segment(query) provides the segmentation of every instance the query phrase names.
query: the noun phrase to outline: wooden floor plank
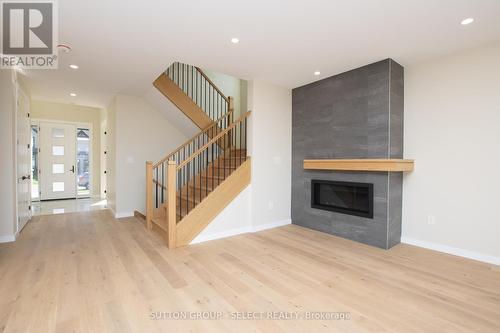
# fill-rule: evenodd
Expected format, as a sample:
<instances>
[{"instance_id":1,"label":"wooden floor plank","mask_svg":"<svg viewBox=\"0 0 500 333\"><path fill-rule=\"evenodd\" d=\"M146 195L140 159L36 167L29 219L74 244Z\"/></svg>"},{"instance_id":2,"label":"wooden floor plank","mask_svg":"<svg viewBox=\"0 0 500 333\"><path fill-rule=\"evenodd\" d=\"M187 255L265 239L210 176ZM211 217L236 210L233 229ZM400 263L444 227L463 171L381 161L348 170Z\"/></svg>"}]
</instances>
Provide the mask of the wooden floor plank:
<instances>
[{"instance_id":1,"label":"wooden floor plank","mask_svg":"<svg viewBox=\"0 0 500 333\"><path fill-rule=\"evenodd\" d=\"M500 332L500 267L402 244L386 251L293 225L169 250L156 233L147 230L137 218L114 219L108 210L35 217L25 228L16 243L0 244L0 332L305 332ZM295 318L290 320L235 320L232 315L247 313L293 313L304 316L308 312L348 312L349 320L336 320ZM199 315L208 311L222 314L223 318L211 320L202 319L178 320L152 317L178 314Z\"/></svg>"}]
</instances>

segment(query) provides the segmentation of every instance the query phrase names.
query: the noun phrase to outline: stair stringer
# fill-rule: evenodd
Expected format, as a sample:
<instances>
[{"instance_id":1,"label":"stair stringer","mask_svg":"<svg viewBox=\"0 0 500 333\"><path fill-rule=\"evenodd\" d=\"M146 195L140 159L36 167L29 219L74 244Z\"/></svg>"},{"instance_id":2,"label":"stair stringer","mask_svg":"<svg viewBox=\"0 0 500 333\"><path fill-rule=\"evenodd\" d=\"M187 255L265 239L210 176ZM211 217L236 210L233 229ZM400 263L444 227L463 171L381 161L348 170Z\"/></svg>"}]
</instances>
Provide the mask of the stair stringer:
<instances>
[{"instance_id":1,"label":"stair stringer","mask_svg":"<svg viewBox=\"0 0 500 333\"><path fill-rule=\"evenodd\" d=\"M195 103L179 87L163 72L152 84L166 97L199 128L202 129L206 128L215 122Z\"/></svg>"},{"instance_id":2,"label":"stair stringer","mask_svg":"<svg viewBox=\"0 0 500 333\"><path fill-rule=\"evenodd\" d=\"M251 182L251 160L249 156L234 172L217 187L199 204L186 216L177 224L177 246L186 246L211 223L211 221L217 217Z\"/></svg>"}]
</instances>

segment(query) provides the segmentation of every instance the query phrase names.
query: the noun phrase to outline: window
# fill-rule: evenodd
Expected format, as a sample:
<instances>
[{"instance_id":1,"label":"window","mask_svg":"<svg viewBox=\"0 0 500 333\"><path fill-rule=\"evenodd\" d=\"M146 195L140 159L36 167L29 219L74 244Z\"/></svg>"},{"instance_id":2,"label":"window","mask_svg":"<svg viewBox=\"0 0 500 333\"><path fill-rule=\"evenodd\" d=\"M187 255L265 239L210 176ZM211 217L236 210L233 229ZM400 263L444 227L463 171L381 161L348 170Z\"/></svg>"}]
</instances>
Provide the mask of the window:
<instances>
[{"instance_id":1,"label":"window","mask_svg":"<svg viewBox=\"0 0 500 333\"><path fill-rule=\"evenodd\" d=\"M64 182L53 182L52 185L53 189L53 192L64 192L65 189Z\"/></svg>"},{"instance_id":2,"label":"window","mask_svg":"<svg viewBox=\"0 0 500 333\"><path fill-rule=\"evenodd\" d=\"M53 156L64 156L64 146L53 146L52 149Z\"/></svg>"},{"instance_id":3,"label":"window","mask_svg":"<svg viewBox=\"0 0 500 333\"><path fill-rule=\"evenodd\" d=\"M53 164L52 167L52 173L55 174L63 174L65 169L64 164Z\"/></svg>"},{"instance_id":4,"label":"window","mask_svg":"<svg viewBox=\"0 0 500 333\"><path fill-rule=\"evenodd\" d=\"M90 130L86 128L77 128L77 168L78 190L78 196L89 196L90 194L91 179L90 168Z\"/></svg>"},{"instance_id":5,"label":"window","mask_svg":"<svg viewBox=\"0 0 500 333\"><path fill-rule=\"evenodd\" d=\"M55 138L64 138L65 134L65 130L61 128L52 128L52 137Z\"/></svg>"},{"instance_id":6,"label":"window","mask_svg":"<svg viewBox=\"0 0 500 333\"><path fill-rule=\"evenodd\" d=\"M32 168L31 172L32 176L32 193L31 195L33 200L39 199L39 182L38 178L39 174L38 168L39 162L39 158L38 154L39 150L39 130L38 125L31 125L31 138L32 156L32 160L31 164Z\"/></svg>"}]
</instances>

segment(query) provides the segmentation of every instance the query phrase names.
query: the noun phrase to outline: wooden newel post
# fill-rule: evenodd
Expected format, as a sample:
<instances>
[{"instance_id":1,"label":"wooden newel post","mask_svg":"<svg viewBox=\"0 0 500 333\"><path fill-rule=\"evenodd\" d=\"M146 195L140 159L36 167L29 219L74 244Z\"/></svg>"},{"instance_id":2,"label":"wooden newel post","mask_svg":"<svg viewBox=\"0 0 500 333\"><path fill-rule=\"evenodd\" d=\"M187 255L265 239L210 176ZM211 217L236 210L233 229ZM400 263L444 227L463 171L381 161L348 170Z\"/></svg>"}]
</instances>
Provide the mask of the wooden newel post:
<instances>
[{"instance_id":1,"label":"wooden newel post","mask_svg":"<svg viewBox=\"0 0 500 333\"><path fill-rule=\"evenodd\" d=\"M147 229L152 230L153 206L153 164L151 161L147 161L146 164L146 223Z\"/></svg>"},{"instance_id":2,"label":"wooden newel post","mask_svg":"<svg viewBox=\"0 0 500 333\"><path fill-rule=\"evenodd\" d=\"M168 225L167 230L168 237L167 242L167 248L171 249L176 247L176 229L177 225L176 216L176 198L177 194L176 185L176 170L177 166L175 161L169 161L167 168L167 221Z\"/></svg>"}]
</instances>

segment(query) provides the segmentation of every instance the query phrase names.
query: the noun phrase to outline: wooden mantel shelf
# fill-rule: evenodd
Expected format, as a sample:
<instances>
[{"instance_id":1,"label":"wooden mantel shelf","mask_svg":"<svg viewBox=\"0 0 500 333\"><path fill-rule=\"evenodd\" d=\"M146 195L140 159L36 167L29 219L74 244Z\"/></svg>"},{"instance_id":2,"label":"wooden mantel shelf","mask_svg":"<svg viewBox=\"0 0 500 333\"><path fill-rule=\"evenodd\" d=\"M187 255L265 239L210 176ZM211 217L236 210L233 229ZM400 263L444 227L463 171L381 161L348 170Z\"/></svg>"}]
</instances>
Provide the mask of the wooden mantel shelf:
<instances>
[{"instance_id":1,"label":"wooden mantel shelf","mask_svg":"<svg viewBox=\"0 0 500 333\"><path fill-rule=\"evenodd\" d=\"M414 160L396 159L316 159L314 160L304 160L303 165L303 169L320 170L332 170L355 171L383 171L394 172L413 171L414 167Z\"/></svg>"}]
</instances>

